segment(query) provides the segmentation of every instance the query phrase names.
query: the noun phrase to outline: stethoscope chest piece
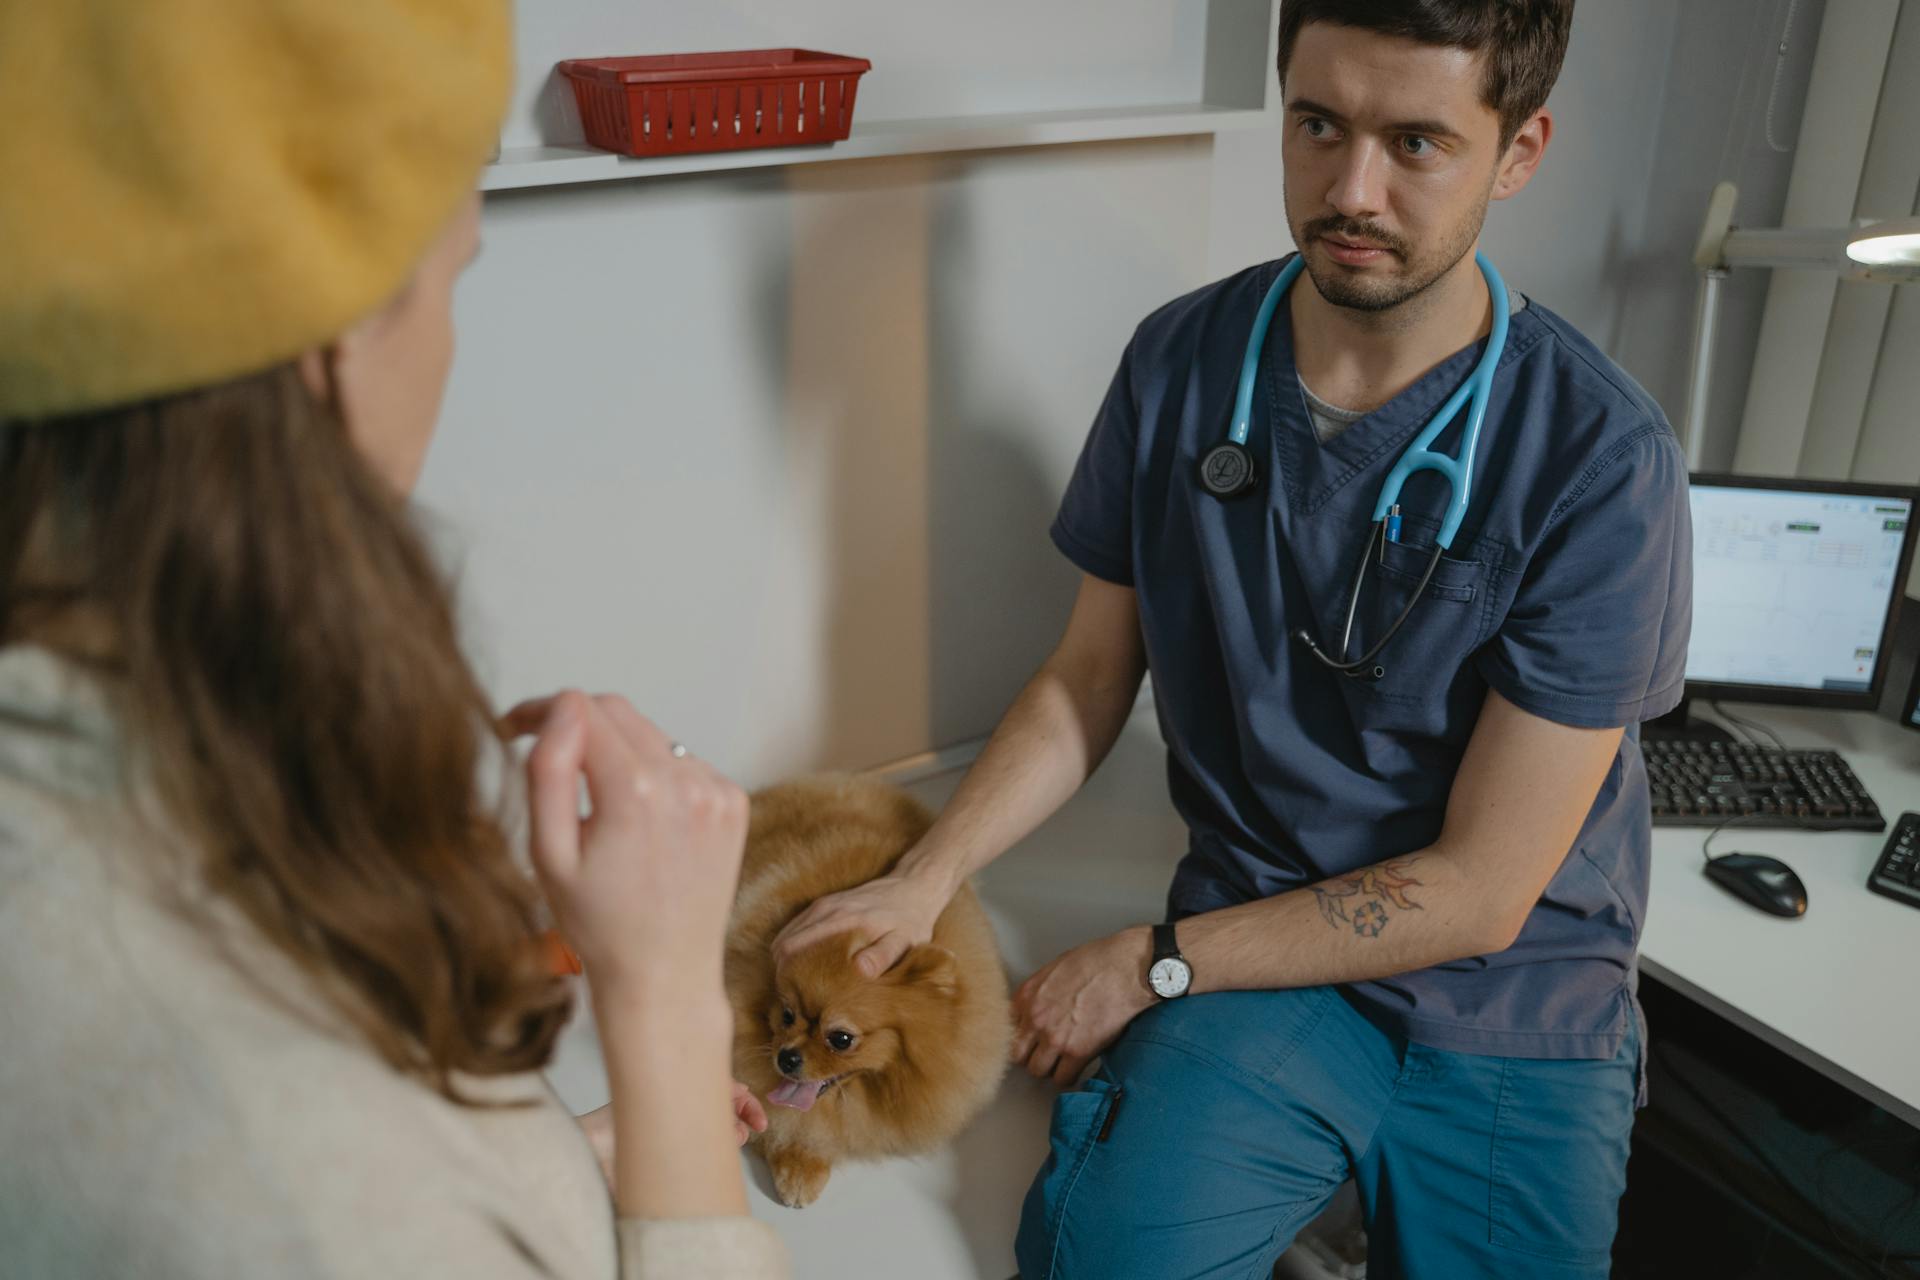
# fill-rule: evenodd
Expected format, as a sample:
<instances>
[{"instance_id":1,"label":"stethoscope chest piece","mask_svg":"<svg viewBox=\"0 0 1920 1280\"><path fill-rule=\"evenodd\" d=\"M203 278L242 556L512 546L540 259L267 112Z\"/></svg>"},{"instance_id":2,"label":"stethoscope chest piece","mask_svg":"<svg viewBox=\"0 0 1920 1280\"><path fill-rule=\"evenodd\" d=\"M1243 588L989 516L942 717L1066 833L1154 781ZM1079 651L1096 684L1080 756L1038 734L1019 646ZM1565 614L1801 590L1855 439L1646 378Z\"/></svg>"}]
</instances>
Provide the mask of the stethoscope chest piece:
<instances>
[{"instance_id":1,"label":"stethoscope chest piece","mask_svg":"<svg viewBox=\"0 0 1920 1280\"><path fill-rule=\"evenodd\" d=\"M1201 457L1198 468L1200 483L1205 490L1220 499L1231 499L1245 495L1258 487L1258 475L1251 453L1245 446L1230 440L1215 445Z\"/></svg>"}]
</instances>

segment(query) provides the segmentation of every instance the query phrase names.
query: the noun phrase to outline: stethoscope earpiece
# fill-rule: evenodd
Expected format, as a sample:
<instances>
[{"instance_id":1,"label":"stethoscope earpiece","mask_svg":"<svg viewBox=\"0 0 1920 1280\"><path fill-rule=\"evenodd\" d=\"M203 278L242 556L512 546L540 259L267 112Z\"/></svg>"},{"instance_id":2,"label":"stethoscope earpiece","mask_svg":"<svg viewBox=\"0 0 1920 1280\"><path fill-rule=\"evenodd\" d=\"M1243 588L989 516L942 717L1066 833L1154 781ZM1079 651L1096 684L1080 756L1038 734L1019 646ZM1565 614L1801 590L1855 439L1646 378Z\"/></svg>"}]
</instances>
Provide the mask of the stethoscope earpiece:
<instances>
[{"instance_id":1,"label":"stethoscope earpiece","mask_svg":"<svg viewBox=\"0 0 1920 1280\"><path fill-rule=\"evenodd\" d=\"M1324 665L1340 671L1349 678L1374 683L1384 678L1386 672L1384 666L1377 664L1369 666L1336 662L1326 654L1311 634L1304 628L1299 628L1292 634L1295 641L1303 645Z\"/></svg>"},{"instance_id":2,"label":"stethoscope earpiece","mask_svg":"<svg viewBox=\"0 0 1920 1280\"><path fill-rule=\"evenodd\" d=\"M1250 451L1240 444L1229 440L1213 446L1200 460L1198 469L1201 486L1216 498L1231 499L1244 495L1258 486L1258 476Z\"/></svg>"}]
</instances>

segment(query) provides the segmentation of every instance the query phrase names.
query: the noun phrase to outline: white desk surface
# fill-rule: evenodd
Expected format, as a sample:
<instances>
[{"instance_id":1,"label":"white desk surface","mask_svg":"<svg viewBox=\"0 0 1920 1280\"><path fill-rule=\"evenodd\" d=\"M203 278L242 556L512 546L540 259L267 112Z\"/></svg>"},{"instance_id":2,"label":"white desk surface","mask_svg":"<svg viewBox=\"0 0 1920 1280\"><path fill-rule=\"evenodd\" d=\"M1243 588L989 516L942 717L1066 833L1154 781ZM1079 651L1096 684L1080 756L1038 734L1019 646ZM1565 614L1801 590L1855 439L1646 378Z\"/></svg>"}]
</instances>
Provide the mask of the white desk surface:
<instances>
[{"instance_id":1,"label":"white desk surface","mask_svg":"<svg viewBox=\"0 0 1920 1280\"><path fill-rule=\"evenodd\" d=\"M1699 871L1701 829L1671 828L1656 831L1652 892L1642 952L1646 969L1912 1123L1920 1124L1920 1043L1909 986L1920 956L1920 912L1867 892L1864 880L1885 836L1729 829L1714 846L1774 852L1792 865L1808 886L1809 914L1794 922L1767 916L1712 885ZM752 1213L778 1227L792 1251L797 1280L863 1280L911 1273L916 1280L1003 1280L1013 1274L1012 1240L1026 1187L1045 1156L1052 1086L1010 1073L996 1102L948 1149L929 1157L839 1167L819 1202L800 1212L779 1205L758 1157L743 1155ZM1167 797L1163 753L1150 703L1143 701L1104 767L1056 817L982 874L978 882L1015 982L1074 944L1156 918L1187 836ZM1752 712L1793 744L1842 749L1888 816L1920 805L1920 736L1869 716L1753 708ZM591 1026L584 1016L565 1034L550 1075L563 1101L578 1112L603 1104L608 1092ZM908 788L937 808L960 777L958 770L919 781ZM1313 1274L1292 1252L1280 1275Z\"/></svg>"},{"instance_id":2,"label":"white desk surface","mask_svg":"<svg viewBox=\"0 0 1920 1280\"><path fill-rule=\"evenodd\" d=\"M1920 1128L1920 1018L1916 1018L1913 982L1920 973L1920 910L1870 892L1865 881L1886 840L1886 833L1806 832L1735 825L1713 838L1713 854L1746 850L1776 856L1793 868L1807 889L1808 912L1796 919L1773 917L1745 903L1705 878L1700 844L1710 828L1656 828L1649 907L1641 945L1642 969L1890 1112ZM1920 734L1873 715L1742 705L1735 713L1763 723L1793 748L1830 748L1840 751L1892 824L1904 810L1920 810Z\"/></svg>"}]
</instances>

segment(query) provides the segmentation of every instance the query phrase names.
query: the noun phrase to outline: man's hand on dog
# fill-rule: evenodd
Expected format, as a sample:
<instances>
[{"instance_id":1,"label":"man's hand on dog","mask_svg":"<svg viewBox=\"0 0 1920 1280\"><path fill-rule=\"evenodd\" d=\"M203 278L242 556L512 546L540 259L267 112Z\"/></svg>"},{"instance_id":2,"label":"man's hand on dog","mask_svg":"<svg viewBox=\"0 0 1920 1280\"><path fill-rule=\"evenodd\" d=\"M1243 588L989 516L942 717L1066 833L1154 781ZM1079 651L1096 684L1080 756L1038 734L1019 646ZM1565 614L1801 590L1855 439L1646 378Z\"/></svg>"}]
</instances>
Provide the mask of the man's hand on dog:
<instances>
[{"instance_id":1,"label":"man's hand on dog","mask_svg":"<svg viewBox=\"0 0 1920 1280\"><path fill-rule=\"evenodd\" d=\"M1014 1032L1010 1059L1036 1077L1049 1078L1062 1087L1072 1084L1090 1061L1112 1043L1131 1020L1156 1002L1145 980L1152 952L1150 929L1138 927L1077 947L1047 964L1022 983L1013 996Z\"/></svg>"},{"instance_id":2,"label":"man's hand on dog","mask_svg":"<svg viewBox=\"0 0 1920 1280\"><path fill-rule=\"evenodd\" d=\"M784 965L791 957L832 936L856 932L870 940L855 958L855 964L866 977L876 978L890 970L912 947L930 941L935 923L953 895L933 881L896 871L851 889L819 898L786 925L773 940L775 965Z\"/></svg>"}]
</instances>

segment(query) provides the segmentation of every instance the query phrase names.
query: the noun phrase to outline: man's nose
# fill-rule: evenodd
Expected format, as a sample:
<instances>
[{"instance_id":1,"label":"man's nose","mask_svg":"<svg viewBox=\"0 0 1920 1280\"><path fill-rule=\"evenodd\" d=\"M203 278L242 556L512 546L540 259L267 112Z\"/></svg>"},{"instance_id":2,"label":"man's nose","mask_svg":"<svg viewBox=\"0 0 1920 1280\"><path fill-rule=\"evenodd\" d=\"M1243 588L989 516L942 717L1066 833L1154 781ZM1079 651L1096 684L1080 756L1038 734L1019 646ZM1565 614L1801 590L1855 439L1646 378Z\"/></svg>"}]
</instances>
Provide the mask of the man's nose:
<instances>
[{"instance_id":1,"label":"man's nose","mask_svg":"<svg viewBox=\"0 0 1920 1280\"><path fill-rule=\"evenodd\" d=\"M1362 138L1346 149L1341 167L1327 196L1328 204L1342 215L1349 218L1375 217L1384 211L1385 197L1386 156L1378 143Z\"/></svg>"}]
</instances>

